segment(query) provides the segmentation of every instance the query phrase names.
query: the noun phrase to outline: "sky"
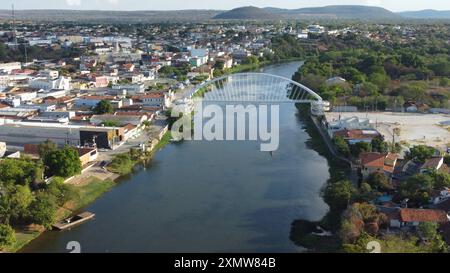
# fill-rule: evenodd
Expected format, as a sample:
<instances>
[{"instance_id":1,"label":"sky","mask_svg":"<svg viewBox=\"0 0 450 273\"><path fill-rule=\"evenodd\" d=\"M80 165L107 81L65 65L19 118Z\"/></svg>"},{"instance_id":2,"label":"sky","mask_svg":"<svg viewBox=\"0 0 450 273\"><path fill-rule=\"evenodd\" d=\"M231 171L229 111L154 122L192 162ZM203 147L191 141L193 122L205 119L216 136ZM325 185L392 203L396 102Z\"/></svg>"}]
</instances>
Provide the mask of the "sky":
<instances>
[{"instance_id":1,"label":"sky","mask_svg":"<svg viewBox=\"0 0 450 273\"><path fill-rule=\"evenodd\" d=\"M165 10L194 9L214 9L227 10L238 7L247 6L290 8L315 7L320 6L341 4L342 5L367 5L380 6L388 9L392 11L400 11L430 9L445 10L450 10L450 0L348 0L220 0L222 1L214 0L0 0L0 9L10 9L13 3L16 9L75 9L84 10L88 9L99 10Z\"/></svg>"}]
</instances>

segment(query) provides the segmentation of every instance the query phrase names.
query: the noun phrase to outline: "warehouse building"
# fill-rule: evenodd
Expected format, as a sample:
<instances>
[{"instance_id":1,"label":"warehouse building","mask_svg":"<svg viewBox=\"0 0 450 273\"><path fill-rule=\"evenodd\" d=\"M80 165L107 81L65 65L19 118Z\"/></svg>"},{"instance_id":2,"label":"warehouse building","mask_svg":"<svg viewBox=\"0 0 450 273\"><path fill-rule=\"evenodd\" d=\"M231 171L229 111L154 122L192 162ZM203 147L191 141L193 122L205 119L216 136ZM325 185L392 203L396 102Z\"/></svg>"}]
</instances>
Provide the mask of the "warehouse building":
<instances>
[{"instance_id":1,"label":"warehouse building","mask_svg":"<svg viewBox=\"0 0 450 273\"><path fill-rule=\"evenodd\" d=\"M69 125L53 123L47 123L19 122L15 123L5 124L0 126L0 141L6 142L10 145L19 146L23 146L26 144L38 144L48 140L50 140L61 146L66 145L84 147L84 146L95 147L101 149L114 149L125 140L124 133L125 128L119 128L101 127Z\"/></svg>"}]
</instances>

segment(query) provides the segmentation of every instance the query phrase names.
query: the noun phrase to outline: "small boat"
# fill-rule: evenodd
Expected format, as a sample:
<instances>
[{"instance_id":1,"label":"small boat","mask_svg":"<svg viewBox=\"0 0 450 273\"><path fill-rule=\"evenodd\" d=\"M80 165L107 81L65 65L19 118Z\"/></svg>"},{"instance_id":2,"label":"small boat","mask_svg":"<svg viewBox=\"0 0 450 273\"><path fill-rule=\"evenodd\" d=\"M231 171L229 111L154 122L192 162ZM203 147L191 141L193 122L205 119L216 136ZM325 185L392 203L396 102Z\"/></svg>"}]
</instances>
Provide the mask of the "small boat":
<instances>
[{"instance_id":1,"label":"small boat","mask_svg":"<svg viewBox=\"0 0 450 273\"><path fill-rule=\"evenodd\" d=\"M56 223L52 226L54 230L65 230L73 227L77 225L81 224L94 218L95 214L89 212L85 212L69 218L67 218L63 220Z\"/></svg>"}]
</instances>

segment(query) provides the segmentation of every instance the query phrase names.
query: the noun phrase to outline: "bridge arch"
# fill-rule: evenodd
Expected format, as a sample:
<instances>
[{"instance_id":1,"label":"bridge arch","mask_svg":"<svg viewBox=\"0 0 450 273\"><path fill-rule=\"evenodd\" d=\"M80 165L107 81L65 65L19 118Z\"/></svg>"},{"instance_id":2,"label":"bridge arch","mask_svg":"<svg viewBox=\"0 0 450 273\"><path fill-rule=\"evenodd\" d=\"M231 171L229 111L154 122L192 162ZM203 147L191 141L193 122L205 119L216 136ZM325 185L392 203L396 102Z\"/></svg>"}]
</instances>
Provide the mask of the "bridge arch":
<instances>
[{"instance_id":1,"label":"bridge arch","mask_svg":"<svg viewBox=\"0 0 450 273\"><path fill-rule=\"evenodd\" d=\"M197 97L203 97L203 101L230 102L247 102L270 103L308 103L316 105L320 105L324 103L322 98L315 92L309 88L299 83L287 78L275 75L264 73L239 73L222 76L198 85L185 95L185 98L190 99Z\"/></svg>"}]
</instances>

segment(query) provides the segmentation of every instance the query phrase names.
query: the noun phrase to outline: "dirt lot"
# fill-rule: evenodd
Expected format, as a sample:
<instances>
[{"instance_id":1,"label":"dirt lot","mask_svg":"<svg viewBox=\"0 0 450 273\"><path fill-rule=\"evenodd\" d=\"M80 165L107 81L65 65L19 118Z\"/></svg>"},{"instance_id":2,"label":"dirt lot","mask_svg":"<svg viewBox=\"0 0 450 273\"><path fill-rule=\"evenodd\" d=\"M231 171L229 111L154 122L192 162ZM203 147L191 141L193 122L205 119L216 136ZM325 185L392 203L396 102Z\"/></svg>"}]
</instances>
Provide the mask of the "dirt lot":
<instances>
[{"instance_id":1,"label":"dirt lot","mask_svg":"<svg viewBox=\"0 0 450 273\"><path fill-rule=\"evenodd\" d=\"M441 114L428 114L379 112L379 113L359 113L354 112L348 113L340 113L334 112L332 113L326 113L327 120L331 121L339 119L339 115L342 118L354 117L355 116L362 118L369 118L371 123L379 132L385 136L386 140L392 140L394 130L396 131L395 136L396 142L401 142L413 145L425 144L431 146L444 150L450 145L450 116Z\"/></svg>"}]
</instances>

